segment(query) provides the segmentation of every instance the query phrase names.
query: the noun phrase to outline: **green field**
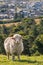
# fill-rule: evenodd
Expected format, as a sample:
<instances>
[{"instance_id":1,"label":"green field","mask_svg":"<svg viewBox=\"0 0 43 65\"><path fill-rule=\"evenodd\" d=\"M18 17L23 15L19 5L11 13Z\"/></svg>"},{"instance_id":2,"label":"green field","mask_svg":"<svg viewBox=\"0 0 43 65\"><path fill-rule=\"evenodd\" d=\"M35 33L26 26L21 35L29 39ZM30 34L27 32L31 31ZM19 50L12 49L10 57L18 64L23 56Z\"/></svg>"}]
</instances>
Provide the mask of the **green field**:
<instances>
[{"instance_id":1,"label":"green field","mask_svg":"<svg viewBox=\"0 0 43 65\"><path fill-rule=\"evenodd\" d=\"M26 56L22 55L21 57L21 61L18 60L16 56L16 58L15 61L12 61L10 56L10 60L7 59L7 56L3 55L0 55L0 65L43 65L43 56Z\"/></svg>"}]
</instances>

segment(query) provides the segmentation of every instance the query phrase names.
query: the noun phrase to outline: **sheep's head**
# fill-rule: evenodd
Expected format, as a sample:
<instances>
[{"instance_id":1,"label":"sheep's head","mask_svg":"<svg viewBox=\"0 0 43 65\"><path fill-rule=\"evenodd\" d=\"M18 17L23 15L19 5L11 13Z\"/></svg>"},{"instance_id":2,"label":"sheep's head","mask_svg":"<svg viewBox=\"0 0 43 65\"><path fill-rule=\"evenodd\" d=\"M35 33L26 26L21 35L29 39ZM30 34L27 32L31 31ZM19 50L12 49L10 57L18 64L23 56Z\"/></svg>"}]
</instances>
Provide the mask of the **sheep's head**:
<instances>
[{"instance_id":1,"label":"sheep's head","mask_svg":"<svg viewBox=\"0 0 43 65\"><path fill-rule=\"evenodd\" d=\"M15 34L12 38L15 42L16 43L21 43L22 41L22 36L18 34Z\"/></svg>"}]
</instances>

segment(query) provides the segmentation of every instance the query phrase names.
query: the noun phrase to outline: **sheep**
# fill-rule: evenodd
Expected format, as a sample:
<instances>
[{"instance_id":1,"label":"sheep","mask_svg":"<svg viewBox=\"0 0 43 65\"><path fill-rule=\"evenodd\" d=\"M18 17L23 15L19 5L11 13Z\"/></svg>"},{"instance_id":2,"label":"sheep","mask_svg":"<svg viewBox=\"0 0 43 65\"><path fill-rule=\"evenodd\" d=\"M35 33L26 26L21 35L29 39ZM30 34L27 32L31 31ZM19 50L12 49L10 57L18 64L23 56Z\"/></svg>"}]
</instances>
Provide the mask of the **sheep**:
<instances>
[{"instance_id":1,"label":"sheep","mask_svg":"<svg viewBox=\"0 0 43 65\"><path fill-rule=\"evenodd\" d=\"M11 53L12 57L12 60L14 60L15 56L15 52L18 56L19 61L20 60L20 56L22 52L24 49L22 38L23 37L19 34L15 34L11 37L6 38L4 42L4 46L6 53L8 57L9 60L9 56Z\"/></svg>"}]
</instances>

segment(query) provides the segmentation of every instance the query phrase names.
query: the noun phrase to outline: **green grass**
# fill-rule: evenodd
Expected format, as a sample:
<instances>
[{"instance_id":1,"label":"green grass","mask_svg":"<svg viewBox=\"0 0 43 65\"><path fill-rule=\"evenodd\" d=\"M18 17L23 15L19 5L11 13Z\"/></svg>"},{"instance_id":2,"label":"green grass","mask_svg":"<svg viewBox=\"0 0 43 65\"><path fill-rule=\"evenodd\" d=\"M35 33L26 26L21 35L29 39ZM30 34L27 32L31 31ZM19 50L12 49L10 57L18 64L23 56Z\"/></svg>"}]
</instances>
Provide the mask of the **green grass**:
<instances>
[{"instance_id":1,"label":"green grass","mask_svg":"<svg viewBox=\"0 0 43 65\"><path fill-rule=\"evenodd\" d=\"M21 57L21 61L18 60L16 56L16 58L15 61L12 61L10 56L10 60L7 59L7 56L3 55L0 55L0 65L43 65L43 56L26 56L22 55Z\"/></svg>"}]
</instances>

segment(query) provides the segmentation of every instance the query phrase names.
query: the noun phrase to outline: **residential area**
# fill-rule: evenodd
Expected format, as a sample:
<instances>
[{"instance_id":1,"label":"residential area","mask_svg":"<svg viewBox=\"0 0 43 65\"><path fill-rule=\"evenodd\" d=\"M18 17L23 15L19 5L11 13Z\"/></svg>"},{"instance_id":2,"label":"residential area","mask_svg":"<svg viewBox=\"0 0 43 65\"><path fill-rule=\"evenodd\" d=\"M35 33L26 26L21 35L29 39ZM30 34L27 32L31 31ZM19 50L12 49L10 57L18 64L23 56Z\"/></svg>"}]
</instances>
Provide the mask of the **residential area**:
<instances>
[{"instance_id":1,"label":"residential area","mask_svg":"<svg viewBox=\"0 0 43 65\"><path fill-rule=\"evenodd\" d=\"M17 0L19 1L11 0L13 1L9 0L10 1L4 0L0 0L0 21L5 20L3 21L8 20L13 20L15 16L15 13L17 13L19 17L20 14L22 18L23 15L24 18L29 17L34 17L32 18L37 17L43 16L43 1L36 1L32 2L30 1L26 1L22 0L22 1Z\"/></svg>"}]
</instances>

